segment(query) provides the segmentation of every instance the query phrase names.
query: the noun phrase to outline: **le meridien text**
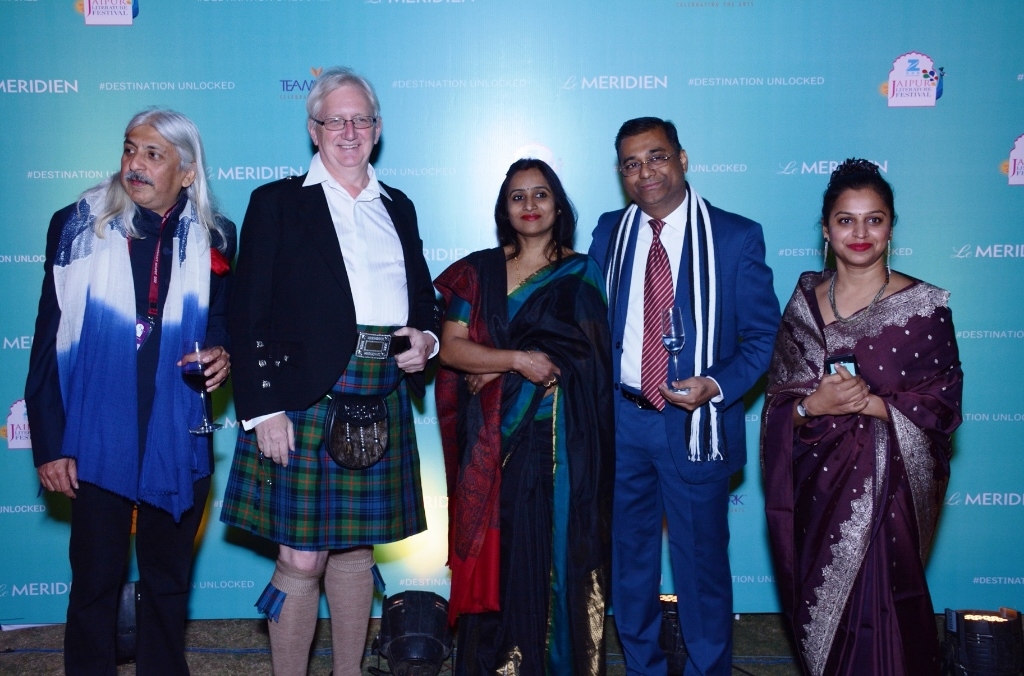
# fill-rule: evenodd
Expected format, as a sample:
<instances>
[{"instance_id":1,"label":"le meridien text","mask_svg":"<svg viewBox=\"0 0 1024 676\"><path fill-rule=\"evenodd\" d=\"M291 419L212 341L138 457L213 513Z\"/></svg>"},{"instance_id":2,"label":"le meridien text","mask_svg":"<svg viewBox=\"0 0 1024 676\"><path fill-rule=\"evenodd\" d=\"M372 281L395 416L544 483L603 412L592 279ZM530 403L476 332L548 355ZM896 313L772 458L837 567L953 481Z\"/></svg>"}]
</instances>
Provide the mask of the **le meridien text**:
<instances>
[{"instance_id":1,"label":"le meridien text","mask_svg":"<svg viewBox=\"0 0 1024 676\"><path fill-rule=\"evenodd\" d=\"M19 93L33 93L37 94L50 93L63 93L78 92L79 87L78 80L69 81L61 79L2 79L0 83L0 93L14 94Z\"/></svg>"}]
</instances>

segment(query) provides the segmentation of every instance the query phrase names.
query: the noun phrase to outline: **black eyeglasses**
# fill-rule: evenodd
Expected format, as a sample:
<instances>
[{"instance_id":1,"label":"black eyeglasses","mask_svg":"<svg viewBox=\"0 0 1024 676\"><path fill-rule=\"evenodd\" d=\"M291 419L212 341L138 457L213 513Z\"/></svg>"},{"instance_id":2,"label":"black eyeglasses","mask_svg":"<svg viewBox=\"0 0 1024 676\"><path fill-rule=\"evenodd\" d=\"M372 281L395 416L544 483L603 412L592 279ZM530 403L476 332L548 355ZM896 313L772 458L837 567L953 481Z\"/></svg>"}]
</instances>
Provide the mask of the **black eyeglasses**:
<instances>
[{"instance_id":1,"label":"black eyeglasses","mask_svg":"<svg viewBox=\"0 0 1024 676\"><path fill-rule=\"evenodd\" d=\"M618 167L618 171L625 176L632 176L638 174L644 165L648 165L652 168L656 168L664 166L674 157L679 154L678 152L668 155L662 155L651 157L643 161L630 161L622 164Z\"/></svg>"},{"instance_id":2,"label":"black eyeglasses","mask_svg":"<svg viewBox=\"0 0 1024 676\"><path fill-rule=\"evenodd\" d=\"M331 131L342 131L348 122L352 123L355 129L366 129L372 127L377 122L377 117L361 116L357 116L351 119L346 119L339 117L332 117L325 120L319 120L315 118L310 118L316 123Z\"/></svg>"}]
</instances>

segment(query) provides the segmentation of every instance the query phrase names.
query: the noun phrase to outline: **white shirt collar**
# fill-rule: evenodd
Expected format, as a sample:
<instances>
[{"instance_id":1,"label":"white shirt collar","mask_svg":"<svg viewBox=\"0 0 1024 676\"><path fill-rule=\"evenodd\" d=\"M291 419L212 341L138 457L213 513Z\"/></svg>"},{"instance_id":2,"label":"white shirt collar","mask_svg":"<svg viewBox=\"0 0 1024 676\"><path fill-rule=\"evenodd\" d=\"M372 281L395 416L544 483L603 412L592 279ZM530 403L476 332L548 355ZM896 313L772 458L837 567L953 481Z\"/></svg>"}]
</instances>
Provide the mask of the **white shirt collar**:
<instances>
[{"instance_id":1,"label":"white shirt collar","mask_svg":"<svg viewBox=\"0 0 1024 676\"><path fill-rule=\"evenodd\" d=\"M683 201L676 209L663 219L665 223L665 227L682 232L686 224L689 201L689 192ZM649 226L648 222L652 217L643 212L644 224Z\"/></svg>"},{"instance_id":2,"label":"white shirt collar","mask_svg":"<svg viewBox=\"0 0 1024 676\"><path fill-rule=\"evenodd\" d=\"M309 169L303 187L326 183L334 189L347 193L328 171L320 157L318 152L311 158ZM392 199L378 180L372 165L367 164L367 173L369 181L367 185L356 199L367 200L372 200L382 196L390 200Z\"/></svg>"}]
</instances>

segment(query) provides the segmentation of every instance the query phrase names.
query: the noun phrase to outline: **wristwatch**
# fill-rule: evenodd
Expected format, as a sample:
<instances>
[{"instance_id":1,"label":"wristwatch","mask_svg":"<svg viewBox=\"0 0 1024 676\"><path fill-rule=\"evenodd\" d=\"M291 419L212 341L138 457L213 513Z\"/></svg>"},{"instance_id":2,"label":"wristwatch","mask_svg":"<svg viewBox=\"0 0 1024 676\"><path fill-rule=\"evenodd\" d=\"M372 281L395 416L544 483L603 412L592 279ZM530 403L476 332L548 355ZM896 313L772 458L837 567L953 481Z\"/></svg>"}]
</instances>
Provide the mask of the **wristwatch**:
<instances>
[{"instance_id":1,"label":"wristwatch","mask_svg":"<svg viewBox=\"0 0 1024 676\"><path fill-rule=\"evenodd\" d=\"M808 418L812 417L808 413L804 405L805 398L798 402L796 407L796 411L799 416L803 418Z\"/></svg>"}]
</instances>

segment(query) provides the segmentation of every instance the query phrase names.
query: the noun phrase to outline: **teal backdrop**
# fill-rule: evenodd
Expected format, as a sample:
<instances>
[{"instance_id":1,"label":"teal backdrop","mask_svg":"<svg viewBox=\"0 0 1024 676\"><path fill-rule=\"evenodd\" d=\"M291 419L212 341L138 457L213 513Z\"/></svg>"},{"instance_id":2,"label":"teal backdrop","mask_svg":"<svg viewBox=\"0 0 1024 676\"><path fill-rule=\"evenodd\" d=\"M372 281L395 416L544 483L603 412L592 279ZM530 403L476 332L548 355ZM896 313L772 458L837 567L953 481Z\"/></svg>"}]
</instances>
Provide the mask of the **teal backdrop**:
<instances>
[{"instance_id":1,"label":"teal backdrop","mask_svg":"<svg viewBox=\"0 0 1024 676\"><path fill-rule=\"evenodd\" d=\"M873 159L896 190L897 221L892 266L950 290L965 377L964 424L956 434L950 487L928 573L936 607L1024 607L1024 452L1024 401L1020 386L1024 330L1024 114L1024 2L1004 0L977 2L766 0L734 1L616 0L140 0L131 26L89 26L75 0L0 0L0 414L0 425L0 624L62 622L67 604L69 502L39 491L22 401L40 284L45 234L50 215L117 168L124 126L133 113L149 105L169 106L191 116L204 135L212 187L224 212L240 226L251 190L273 179L306 172L312 151L305 127L304 99L316 73L325 66L350 65L374 82L383 108L383 137L375 164L379 177L409 194L417 206L427 259L435 276L465 253L494 245L493 205L504 171L519 156L539 156L555 166L579 210L578 249L586 250L599 214L625 204L615 169L614 134L625 119L650 114L675 120L690 161L689 180L711 203L762 222L778 298L787 300L801 271L821 268L820 201L831 169L850 155ZM237 426L229 390L216 396L216 415L227 427L215 435L217 470L196 560L190 613L196 618L256 617L254 603L273 570L273 548L242 533L225 529L217 519ZM432 392L416 410L429 531L376 551L390 593L420 588L447 595L445 483ZM778 608L767 545L757 446L762 395L756 390L748 398L747 429L751 460L735 483L730 510L736 612L775 612Z\"/></svg>"}]
</instances>

